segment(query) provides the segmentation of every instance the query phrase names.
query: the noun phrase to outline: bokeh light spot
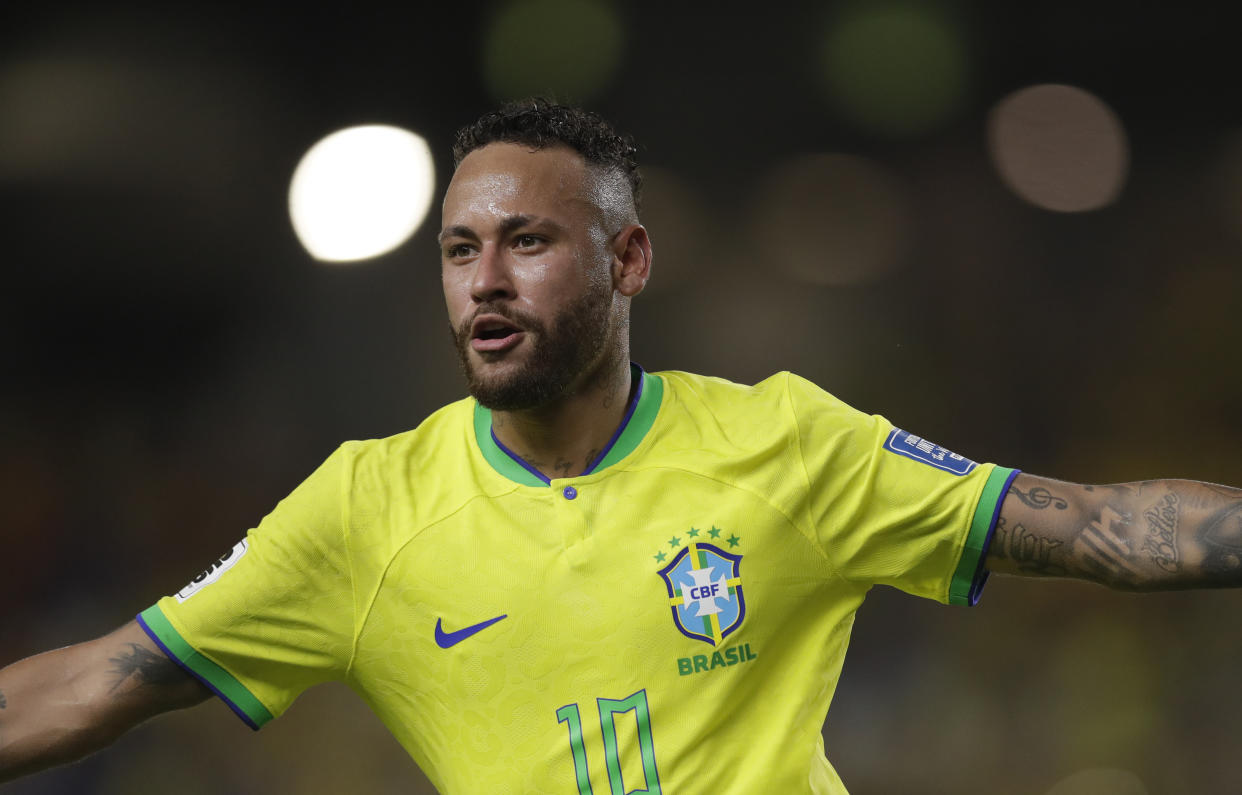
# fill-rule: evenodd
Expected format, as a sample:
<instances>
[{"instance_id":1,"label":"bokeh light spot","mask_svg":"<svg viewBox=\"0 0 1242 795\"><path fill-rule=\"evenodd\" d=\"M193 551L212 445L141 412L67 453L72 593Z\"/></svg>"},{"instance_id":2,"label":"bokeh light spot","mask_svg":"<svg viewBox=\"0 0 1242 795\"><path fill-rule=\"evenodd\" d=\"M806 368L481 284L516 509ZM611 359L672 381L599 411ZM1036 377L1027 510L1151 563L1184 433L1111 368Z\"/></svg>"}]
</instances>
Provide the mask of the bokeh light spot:
<instances>
[{"instance_id":1,"label":"bokeh light spot","mask_svg":"<svg viewBox=\"0 0 1242 795\"><path fill-rule=\"evenodd\" d=\"M313 257L324 262L350 262L375 257L392 250L407 240L424 220L429 209L434 186L434 166L426 140L407 130L381 124L347 128L328 135L309 149L295 170L290 187L289 206L292 224L300 242Z\"/></svg>"},{"instance_id":2,"label":"bokeh light spot","mask_svg":"<svg viewBox=\"0 0 1242 795\"><path fill-rule=\"evenodd\" d=\"M1006 97L992 110L988 123L989 152L1000 177L1011 190L1026 201L1045 209L1062 212L1074 212L1098 209L1111 203L1118 197L1125 181L1129 159L1127 138L1121 120L1101 99L1083 89L1068 85L1044 84L1025 88Z\"/></svg>"},{"instance_id":3,"label":"bokeh light spot","mask_svg":"<svg viewBox=\"0 0 1242 795\"><path fill-rule=\"evenodd\" d=\"M796 280L819 285L843 285L860 283L877 279L898 264L907 247L909 223L908 200L900 183L879 165L859 157L841 154L818 154L790 160L773 170L764 180L757 193L752 232L760 261L781 269Z\"/></svg>"},{"instance_id":4,"label":"bokeh light spot","mask_svg":"<svg viewBox=\"0 0 1242 795\"><path fill-rule=\"evenodd\" d=\"M491 93L499 99L516 99L538 94L579 102L589 99L605 85L619 65L624 41L624 31L621 19L610 5L600 0L513 0L496 13L487 31L484 56L484 79Z\"/></svg>"},{"instance_id":5,"label":"bokeh light spot","mask_svg":"<svg viewBox=\"0 0 1242 795\"><path fill-rule=\"evenodd\" d=\"M933 9L915 5L859 6L833 19L822 49L822 68L829 95L838 112L856 124L871 131L893 136L920 134L945 123L961 106L966 95L967 60L961 32Z\"/></svg>"},{"instance_id":6,"label":"bokeh light spot","mask_svg":"<svg viewBox=\"0 0 1242 795\"><path fill-rule=\"evenodd\" d=\"M672 290L694 280L699 274L712 272L716 237L712 214L692 183L672 171L652 166L643 166L643 179L641 220L652 233L655 254L651 279L646 288L647 292Z\"/></svg>"}]
</instances>

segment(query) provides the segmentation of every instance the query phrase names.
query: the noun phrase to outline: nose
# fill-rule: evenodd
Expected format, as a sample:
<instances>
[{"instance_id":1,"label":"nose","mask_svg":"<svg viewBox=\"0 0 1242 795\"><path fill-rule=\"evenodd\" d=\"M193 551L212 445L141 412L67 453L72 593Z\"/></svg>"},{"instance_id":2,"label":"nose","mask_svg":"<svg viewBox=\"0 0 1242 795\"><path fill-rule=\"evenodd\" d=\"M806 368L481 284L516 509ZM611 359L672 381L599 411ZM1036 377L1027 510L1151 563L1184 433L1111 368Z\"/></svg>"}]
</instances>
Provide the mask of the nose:
<instances>
[{"instance_id":1,"label":"nose","mask_svg":"<svg viewBox=\"0 0 1242 795\"><path fill-rule=\"evenodd\" d=\"M513 299L516 295L512 274L508 263L498 247L484 246L477 260L470 287L472 299L478 303L499 299Z\"/></svg>"}]
</instances>

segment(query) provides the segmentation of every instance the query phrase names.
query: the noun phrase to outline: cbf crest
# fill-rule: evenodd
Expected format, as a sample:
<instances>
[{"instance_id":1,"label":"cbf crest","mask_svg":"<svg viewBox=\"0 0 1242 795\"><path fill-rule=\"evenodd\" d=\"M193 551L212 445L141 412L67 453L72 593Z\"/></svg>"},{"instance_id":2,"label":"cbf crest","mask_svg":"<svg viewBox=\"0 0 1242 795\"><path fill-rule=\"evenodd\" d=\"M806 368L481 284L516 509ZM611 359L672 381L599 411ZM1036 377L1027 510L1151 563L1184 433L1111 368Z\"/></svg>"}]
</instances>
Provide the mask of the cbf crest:
<instances>
[{"instance_id":1,"label":"cbf crest","mask_svg":"<svg viewBox=\"0 0 1242 795\"><path fill-rule=\"evenodd\" d=\"M697 530L692 529L691 538L666 566L658 571L666 586L674 624L686 636L718 646L743 623L746 609L740 572L741 555L730 553L713 544L694 540ZM735 546L739 538L721 539ZM713 527L712 538L718 538L720 531Z\"/></svg>"}]
</instances>

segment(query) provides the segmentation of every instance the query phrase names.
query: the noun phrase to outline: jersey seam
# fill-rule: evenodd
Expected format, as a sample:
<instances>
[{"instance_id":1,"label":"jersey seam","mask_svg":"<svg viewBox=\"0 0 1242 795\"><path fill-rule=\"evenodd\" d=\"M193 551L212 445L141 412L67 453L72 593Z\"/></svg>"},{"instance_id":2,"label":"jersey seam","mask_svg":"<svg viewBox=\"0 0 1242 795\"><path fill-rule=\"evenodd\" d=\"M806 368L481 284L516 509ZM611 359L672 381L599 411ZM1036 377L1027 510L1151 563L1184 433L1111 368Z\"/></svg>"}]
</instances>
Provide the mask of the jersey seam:
<instances>
[{"instance_id":1,"label":"jersey seam","mask_svg":"<svg viewBox=\"0 0 1242 795\"><path fill-rule=\"evenodd\" d=\"M360 629L358 613L359 602L351 538L352 534L350 509L353 477L356 461L356 455L349 455L348 460L348 467L342 467L340 486L342 490L341 509L341 523L348 575L350 580L352 609L351 614L353 624L350 656L344 671L344 678L349 679L352 675L352 671L357 652Z\"/></svg>"},{"instance_id":2,"label":"jersey seam","mask_svg":"<svg viewBox=\"0 0 1242 795\"><path fill-rule=\"evenodd\" d=\"M857 585L842 577L815 539L809 536L796 520L789 516L784 510L760 493L732 482L723 480L694 470L672 465L654 465L652 466L627 468L621 471L634 472L656 470L663 470L674 471L711 481L725 487L737 490L756 498L783 518L808 541L829 567L832 575L843 581L852 585Z\"/></svg>"},{"instance_id":3,"label":"jersey seam","mask_svg":"<svg viewBox=\"0 0 1242 795\"><path fill-rule=\"evenodd\" d=\"M358 626L355 644L359 643L361 634L364 630L379 594L384 584L393 564L402 551L430 528L442 522L465 509L473 502L480 499L494 499L514 493L522 485L513 483L513 488L493 494L475 494L454 508L423 524L415 531L389 555L378 577Z\"/></svg>"},{"instance_id":4,"label":"jersey seam","mask_svg":"<svg viewBox=\"0 0 1242 795\"><path fill-rule=\"evenodd\" d=\"M799 466L804 478L804 492L808 501L811 499L811 480L806 466L797 414L794 408L794 401L790 385L791 374L787 372L784 379L784 386L788 410L793 420L793 434L796 442ZM811 527L804 528L798 522L793 523L821 554L835 577L853 586L860 585L840 574L840 569L816 536Z\"/></svg>"}]
</instances>

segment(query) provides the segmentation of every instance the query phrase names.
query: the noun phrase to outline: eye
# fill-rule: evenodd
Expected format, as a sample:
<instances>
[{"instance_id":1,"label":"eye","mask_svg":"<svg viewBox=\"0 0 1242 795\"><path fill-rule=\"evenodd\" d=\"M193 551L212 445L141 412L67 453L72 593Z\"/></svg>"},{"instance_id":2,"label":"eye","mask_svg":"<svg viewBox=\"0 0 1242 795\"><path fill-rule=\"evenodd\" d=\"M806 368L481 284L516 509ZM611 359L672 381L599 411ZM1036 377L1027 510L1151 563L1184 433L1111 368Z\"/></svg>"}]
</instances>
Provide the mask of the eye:
<instances>
[{"instance_id":1,"label":"eye","mask_svg":"<svg viewBox=\"0 0 1242 795\"><path fill-rule=\"evenodd\" d=\"M444 248L443 253L444 257L448 259L459 259L470 256L474 248L468 244L462 243L448 245Z\"/></svg>"},{"instance_id":2,"label":"eye","mask_svg":"<svg viewBox=\"0 0 1242 795\"><path fill-rule=\"evenodd\" d=\"M515 247L520 248L527 248L534 247L542 243L542 238L532 234L524 234L516 237L514 243Z\"/></svg>"}]
</instances>

